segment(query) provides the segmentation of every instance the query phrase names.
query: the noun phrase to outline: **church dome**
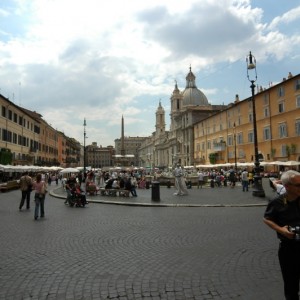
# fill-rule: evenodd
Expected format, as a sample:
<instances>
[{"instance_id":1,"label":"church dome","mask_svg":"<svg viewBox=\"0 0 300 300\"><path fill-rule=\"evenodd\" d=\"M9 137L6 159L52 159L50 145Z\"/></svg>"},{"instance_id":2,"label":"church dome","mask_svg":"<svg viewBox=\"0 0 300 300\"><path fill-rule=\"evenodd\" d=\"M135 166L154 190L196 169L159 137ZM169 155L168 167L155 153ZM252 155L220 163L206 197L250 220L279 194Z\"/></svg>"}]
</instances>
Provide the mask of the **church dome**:
<instances>
[{"instance_id":1,"label":"church dome","mask_svg":"<svg viewBox=\"0 0 300 300\"><path fill-rule=\"evenodd\" d=\"M195 76L192 72L190 66L190 71L186 77L186 87L184 91L183 92L183 100L182 105L185 106L205 106L209 105L208 101L206 97L203 92L202 92L196 87L195 80Z\"/></svg>"}]
</instances>

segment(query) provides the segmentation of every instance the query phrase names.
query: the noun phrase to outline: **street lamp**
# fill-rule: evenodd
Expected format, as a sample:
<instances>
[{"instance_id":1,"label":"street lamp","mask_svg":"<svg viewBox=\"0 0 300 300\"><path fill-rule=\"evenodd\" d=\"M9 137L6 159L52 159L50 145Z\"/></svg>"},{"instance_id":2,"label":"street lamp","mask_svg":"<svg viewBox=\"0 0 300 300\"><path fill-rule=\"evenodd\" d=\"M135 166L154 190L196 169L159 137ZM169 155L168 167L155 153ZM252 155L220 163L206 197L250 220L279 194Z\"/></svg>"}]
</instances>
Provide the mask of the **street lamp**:
<instances>
[{"instance_id":1,"label":"street lamp","mask_svg":"<svg viewBox=\"0 0 300 300\"><path fill-rule=\"evenodd\" d=\"M251 84L250 88L251 88L252 95L251 102L252 100L253 122L253 128L254 142L255 164L254 173L255 171L254 180L253 191L252 195L258 197L265 197L265 193L263 189L262 183L262 179L260 175L260 165L258 153L257 129L256 116L255 99L254 94L255 84L254 84L257 79L256 63L256 59L255 58L250 51L248 56L246 57L247 71L247 77Z\"/></svg>"},{"instance_id":2,"label":"street lamp","mask_svg":"<svg viewBox=\"0 0 300 300\"><path fill-rule=\"evenodd\" d=\"M84 149L83 147L84 153L84 159L83 166L84 164L83 168L84 174L85 176L86 168L86 120L84 117L84 124L83 122L84 130Z\"/></svg>"},{"instance_id":3,"label":"street lamp","mask_svg":"<svg viewBox=\"0 0 300 300\"><path fill-rule=\"evenodd\" d=\"M236 173L237 171L237 161L236 146L236 126L235 121L233 125L234 129L234 156L235 168Z\"/></svg>"}]
</instances>

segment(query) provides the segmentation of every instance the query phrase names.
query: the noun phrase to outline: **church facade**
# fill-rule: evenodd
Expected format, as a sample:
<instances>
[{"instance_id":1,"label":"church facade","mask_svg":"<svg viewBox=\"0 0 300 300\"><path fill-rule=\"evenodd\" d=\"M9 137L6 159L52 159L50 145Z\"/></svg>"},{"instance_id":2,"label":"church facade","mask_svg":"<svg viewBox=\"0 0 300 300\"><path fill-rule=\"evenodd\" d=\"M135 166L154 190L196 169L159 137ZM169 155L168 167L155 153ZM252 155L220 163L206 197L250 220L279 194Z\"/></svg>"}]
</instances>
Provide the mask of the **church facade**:
<instances>
[{"instance_id":1,"label":"church facade","mask_svg":"<svg viewBox=\"0 0 300 300\"><path fill-rule=\"evenodd\" d=\"M186 88L181 92L176 82L170 98L171 105L170 116L170 129L166 131L165 111L160 102L156 111L156 117L155 132L142 143L139 150L140 166L153 167L170 167L177 163L186 166L194 165L194 125L199 122L227 107L223 105L211 105L204 93L197 88L196 83L196 78L190 67L189 72L186 77Z\"/></svg>"}]
</instances>

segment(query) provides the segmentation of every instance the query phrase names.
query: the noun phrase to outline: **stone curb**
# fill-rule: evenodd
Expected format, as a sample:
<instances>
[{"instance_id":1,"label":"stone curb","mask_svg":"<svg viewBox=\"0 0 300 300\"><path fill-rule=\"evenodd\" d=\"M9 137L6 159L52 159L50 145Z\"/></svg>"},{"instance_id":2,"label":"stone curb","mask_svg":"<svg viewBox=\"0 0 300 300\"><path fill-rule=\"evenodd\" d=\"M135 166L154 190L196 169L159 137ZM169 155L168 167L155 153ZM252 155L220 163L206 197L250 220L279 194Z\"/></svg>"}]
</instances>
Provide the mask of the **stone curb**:
<instances>
[{"instance_id":1,"label":"stone curb","mask_svg":"<svg viewBox=\"0 0 300 300\"><path fill-rule=\"evenodd\" d=\"M156 202L148 203L137 203L130 202L116 201L98 200L87 198L87 202L92 203L106 204L115 205L133 206L152 207L263 207L267 206L267 203L247 204L190 204L186 203L182 204L178 204L172 203L168 204L164 204ZM66 197L55 193L56 188L48 193L55 198L66 199Z\"/></svg>"}]
</instances>

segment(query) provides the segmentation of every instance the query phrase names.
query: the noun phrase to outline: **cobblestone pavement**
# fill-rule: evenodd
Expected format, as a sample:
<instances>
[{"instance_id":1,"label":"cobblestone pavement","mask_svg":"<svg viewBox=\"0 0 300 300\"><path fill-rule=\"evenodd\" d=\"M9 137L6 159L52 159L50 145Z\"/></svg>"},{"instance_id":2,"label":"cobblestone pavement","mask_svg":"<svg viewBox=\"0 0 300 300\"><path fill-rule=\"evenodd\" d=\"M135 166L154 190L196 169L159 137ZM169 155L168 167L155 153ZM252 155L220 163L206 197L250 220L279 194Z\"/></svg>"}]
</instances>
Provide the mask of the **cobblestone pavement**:
<instances>
[{"instance_id":1,"label":"cobblestone pavement","mask_svg":"<svg viewBox=\"0 0 300 300\"><path fill-rule=\"evenodd\" d=\"M275 234L263 224L262 219L267 199L255 199L250 192L244 194L240 188L231 189L227 188L198 190L192 188L188 196L180 197L171 196L174 190L161 187L161 201L151 206L151 190L139 191L136 200L149 206L105 205L91 202L86 208L72 208L63 204L63 200L47 194L45 206L46 218L33 221L33 200L30 211L19 211L20 191L14 191L0 194L0 235L1 239L0 284L0 299L135 299L139 300L144 299L220 299L283 300L282 281L277 256L278 243ZM178 208L179 203L188 204L201 204L202 207L183 206ZM173 207L157 207L156 204L177 204ZM60 188L52 192L63 195ZM254 206L238 206L242 204L251 204ZM101 196L92 199L100 201ZM54 185L49 189L57 189Z\"/></svg>"}]
</instances>

